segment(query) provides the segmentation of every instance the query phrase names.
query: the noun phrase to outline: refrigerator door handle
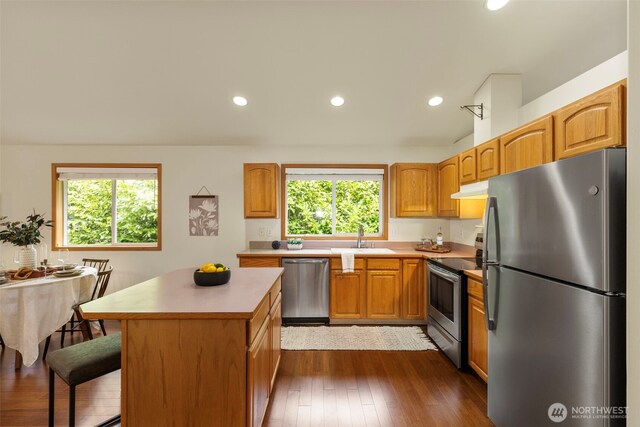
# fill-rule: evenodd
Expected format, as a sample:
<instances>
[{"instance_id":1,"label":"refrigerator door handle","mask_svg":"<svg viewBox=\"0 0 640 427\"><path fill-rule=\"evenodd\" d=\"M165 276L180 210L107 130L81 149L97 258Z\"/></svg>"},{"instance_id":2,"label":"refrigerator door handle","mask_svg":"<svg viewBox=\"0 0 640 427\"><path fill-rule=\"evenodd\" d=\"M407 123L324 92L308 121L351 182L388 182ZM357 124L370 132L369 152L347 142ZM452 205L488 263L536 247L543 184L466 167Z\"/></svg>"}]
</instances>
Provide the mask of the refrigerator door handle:
<instances>
[{"instance_id":1,"label":"refrigerator door handle","mask_svg":"<svg viewBox=\"0 0 640 427\"><path fill-rule=\"evenodd\" d=\"M483 264L488 262L499 263L500 242L499 231L497 205L497 197L488 197L486 204L484 222L483 250L482 257ZM493 218L494 229L495 233L495 253L493 259L488 258L490 249L489 244L489 237L490 221ZM493 217L491 214L493 211Z\"/></svg>"},{"instance_id":2,"label":"refrigerator door handle","mask_svg":"<svg viewBox=\"0 0 640 427\"><path fill-rule=\"evenodd\" d=\"M488 265L498 265L497 263L483 262L482 266L483 300L485 312L485 320L486 326L488 331L492 331L496 329L496 323L495 318L491 317L491 312L489 304L488 273ZM497 287L497 281L496 284Z\"/></svg>"}]
</instances>

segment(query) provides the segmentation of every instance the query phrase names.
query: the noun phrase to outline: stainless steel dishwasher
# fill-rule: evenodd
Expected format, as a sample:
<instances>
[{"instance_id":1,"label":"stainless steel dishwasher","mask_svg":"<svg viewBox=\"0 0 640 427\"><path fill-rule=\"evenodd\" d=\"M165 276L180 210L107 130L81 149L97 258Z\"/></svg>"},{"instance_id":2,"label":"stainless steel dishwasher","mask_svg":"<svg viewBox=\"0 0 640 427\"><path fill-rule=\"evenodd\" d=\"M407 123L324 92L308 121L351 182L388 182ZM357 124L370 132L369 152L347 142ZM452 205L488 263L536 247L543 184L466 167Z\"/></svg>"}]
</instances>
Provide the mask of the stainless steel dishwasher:
<instances>
[{"instance_id":1,"label":"stainless steel dishwasher","mask_svg":"<svg viewBox=\"0 0 640 427\"><path fill-rule=\"evenodd\" d=\"M282 313L283 323L329 323L329 258L283 258L282 263L284 270L282 282Z\"/></svg>"}]
</instances>

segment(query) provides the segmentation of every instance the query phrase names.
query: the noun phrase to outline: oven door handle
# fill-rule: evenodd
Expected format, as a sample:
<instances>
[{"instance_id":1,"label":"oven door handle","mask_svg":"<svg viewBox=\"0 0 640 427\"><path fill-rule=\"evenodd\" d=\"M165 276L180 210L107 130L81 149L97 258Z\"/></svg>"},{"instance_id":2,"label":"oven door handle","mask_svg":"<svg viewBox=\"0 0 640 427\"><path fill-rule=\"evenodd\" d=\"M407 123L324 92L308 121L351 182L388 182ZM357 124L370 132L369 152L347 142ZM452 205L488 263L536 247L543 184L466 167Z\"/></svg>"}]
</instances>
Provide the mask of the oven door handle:
<instances>
[{"instance_id":1,"label":"oven door handle","mask_svg":"<svg viewBox=\"0 0 640 427\"><path fill-rule=\"evenodd\" d=\"M498 266L500 263L490 262L482 262L482 273L483 295L483 299L485 314L485 320L486 326L488 331L494 331L496 328L496 322L489 305L489 297L488 274L488 266ZM496 277L496 289L498 285L498 280L499 274Z\"/></svg>"},{"instance_id":2,"label":"oven door handle","mask_svg":"<svg viewBox=\"0 0 640 427\"><path fill-rule=\"evenodd\" d=\"M428 267L431 272L441 277L449 280L456 283L459 282L460 278L459 275L456 274L442 268L429 264Z\"/></svg>"}]
</instances>

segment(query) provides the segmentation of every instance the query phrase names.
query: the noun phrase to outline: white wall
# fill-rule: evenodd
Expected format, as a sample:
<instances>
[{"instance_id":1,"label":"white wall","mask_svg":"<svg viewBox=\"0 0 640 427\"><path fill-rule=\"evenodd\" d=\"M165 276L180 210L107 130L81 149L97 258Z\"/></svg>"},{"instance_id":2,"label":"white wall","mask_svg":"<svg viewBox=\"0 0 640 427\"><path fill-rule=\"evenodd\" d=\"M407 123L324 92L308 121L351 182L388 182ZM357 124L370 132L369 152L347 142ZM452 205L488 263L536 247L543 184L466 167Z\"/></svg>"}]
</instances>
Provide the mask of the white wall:
<instances>
[{"instance_id":1,"label":"white wall","mask_svg":"<svg viewBox=\"0 0 640 427\"><path fill-rule=\"evenodd\" d=\"M638 119L640 115L640 0L630 0L628 14L628 61L629 69L627 93L627 163L628 169L627 182L628 186L627 197L628 208L627 239L628 248L627 255L627 356L628 398L627 403L629 410L627 426L640 426L640 358L640 295L640 262L640 222L636 220L640 207L640 123Z\"/></svg>"},{"instance_id":2,"label":"white wall","mask_svg":"<svg viewBox=\"0 0 640 427\"><path fill-rule=\"evenodd\" d=\"M0 177L0 192L3 196L1 213L15 219L24 217L34 209L51 215L51 189L50 164L58 162L155 162L163 164L162 251L125 252L119 251L74 252L73 257L78 260L84 256L109 257L115 267L112 285L116 289L127 286L176 268L194 266L206 261L214 261L237 266L235 254L246 249L250 240L272 240L279 237L279 220L244 220L243 215L243 187L242 164L247 162L308 163L360 162L364 163L423 162L438 162L447 156L451 147L343 147L338 151L320 147L284 147L154 146L24 146L3 144ZM220 228L218 237L188 237L188 196L197 192L203 185L220 197ZM434 235L440 226L448 240L449 228L448 220L390 219L390 240L415 241L429 234ZM13 248L4 246L2 252L6 263L11 263ZM262 226L272 231L271 236L260 237L259 230Z\"/></svg>"},{"instance_id":3,"label":"white wall","mask_svg":"<svg viewBox=\"0 0 640 427\"><path fill-rule=\"evenodd\" d=\"M628 73L628 53L625 51L591 69L562 85L550 91L536 99L521 107L519 111L519 124L525 124L605 87L626 78Z\"/></svg>"}]
</instances>

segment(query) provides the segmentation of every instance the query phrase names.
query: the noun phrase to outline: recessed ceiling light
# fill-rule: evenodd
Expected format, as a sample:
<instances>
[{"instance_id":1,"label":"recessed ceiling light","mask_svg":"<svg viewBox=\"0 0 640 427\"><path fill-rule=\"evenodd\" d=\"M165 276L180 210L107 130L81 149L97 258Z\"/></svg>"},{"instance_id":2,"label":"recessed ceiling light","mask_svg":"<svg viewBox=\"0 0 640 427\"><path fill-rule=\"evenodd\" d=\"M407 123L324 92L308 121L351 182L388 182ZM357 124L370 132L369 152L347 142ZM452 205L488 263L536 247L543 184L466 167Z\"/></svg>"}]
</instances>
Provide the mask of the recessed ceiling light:
<instances>
[{"instance_id":1,"label":"recessed ceiling light","mask_svg":"<svg viewBox=\"0 0 640 427\"><path fill-rule=\"evenodd\" d=\"M435 96L428 100L428 105L432 106L436 106L440 105L443 101L443 98L439 96Z\"/></svg>"},{"instance_id":2,"label":"recessed ceiling light","mask_svg":"<svg viewBox=\"0 0 640 427\"><path fill-rule=\"evenodd\" d=\"M485 0L485 8L489 10L490 11L496 11L504 7L510 0Z\"/></svg>"},{"instance_id":3,"label":"recessed ceiling light","mask_svg":"<svg viewBox=\"0 0 640 427\"><path fill-rule=\"evenodd\" d=\"M239 96L234 96L233 99L232 98L234 104L238 106L246 106L248 103L247 99L245 97Z\"/></svg>"},{"instance_id":4,"label":"recessed ceiling light","mask_svg":"<svg viewBox=\"0 0 640 427\"><path fill-rule=\"evenodd\" d=\"M343 98L340 96L336 96L332 98L331 98L330 102L332 106L338 107L342 106L345 102L344 98Z\"/></svg>"}]
</instances>

